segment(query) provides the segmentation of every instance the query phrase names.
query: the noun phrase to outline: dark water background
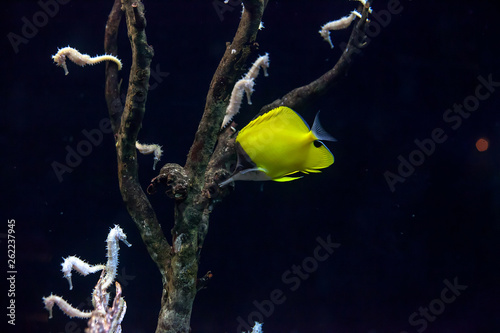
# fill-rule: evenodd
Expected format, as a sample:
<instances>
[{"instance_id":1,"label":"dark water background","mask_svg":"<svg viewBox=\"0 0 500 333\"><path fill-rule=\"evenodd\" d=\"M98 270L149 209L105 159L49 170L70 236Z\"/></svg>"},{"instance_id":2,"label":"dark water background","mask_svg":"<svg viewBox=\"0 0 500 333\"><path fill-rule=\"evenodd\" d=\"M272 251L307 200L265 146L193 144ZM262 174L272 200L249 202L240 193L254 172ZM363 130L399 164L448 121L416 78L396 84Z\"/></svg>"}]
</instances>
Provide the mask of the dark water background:
<instances>
[{"instance_id":1,"label":"dark water background","mask_svg":"<svg viewBox=\"0 0 500 333\"><path fill-rule=\"evenodd\" d=\"M401 12L382 25L379 20L368 45L356 59L344 80L323 98L298 112L311 124L318 109L324 126L339 141L329 145L337 161L322 173L288 183L237 183L235 191L214 209L202 254L200 275L211 269L214 276L208 288L197 295L192 315L192 333L236 332L241 321L264 316L264 332L358 332L362 333L437 332L443 333L496 332L500 329L500 167L500 87L480 88L484 79L500 83L498 32L499 5L494 1L400 1ZM113 136L109 134L60 181L51 167L54 161L64 163L68 147L75 149L85 138L82 130L93 131L107 115L104 97L104 65L82 68L70 63L68 76L50 60L58 48L70 45L89 55L102 54L104 26L113 1L87 1L67 0L15 50L8 38L10 32L22 36L24 22L43 19L43 7L35 1L7 1L2 4L0 26L2 35L0 144L2 148L2 206L1 249L6 254L7 221L15 218L16 244L16 326L7 325L8 285L2 289L2 332L83 332L85 320L70 320L57 308L50 322L40 299L52 292L63 296L76 306L87 299L98 277L73 277L74 291L69 291L60 271L61 257L76 254L94 264L105 260L104 238L112 224L121 224L134 247L121 249L119 273L129 307L123 325L123 332L151 332L155 330L161 292L161 279L123 205L118 188ZM239 6L219 16L211 1L150 1L146 2L148 42L156 49L151 67L164 74L152 78L146 114L139 140L162 144L165 152L162 162L184 163L200 118L211 77L239 22ZM236 122L247 123L262 106L331 69L341 53L340 43L348 38L349 31L331 33L335 48L331 50L317 32L322 24L347 14L358 4L346 1L270 1L263 20L266 28L258 35L259 50L250 60L268 51L271 59L270 76L257 78L252 107L245 104ZM173 225L173 203L159 193L151 199L167 235ZM341 245L323 261L311 259L321 237ZM412 159L418 165L414 170L401 168L404 181L391 188L383 175L398 174L399 161ZM124 64L123 77L126 82L130 63L130 50L124 27L119 42L119 56ZM141 182L146 186L154 175L151 156L139 156ZM443 119L452 108L465 102L472 111L469 116ZM478 152L474 144L480 138L488 138L491 147L485 152ZM372 8L377 12L387 9L387 1L377 1ZM420 153L415 140L427 143L428 155ZM454 292L445 290L451 282L464 286ZM282 291L277 304L269 305L276 290ZM2 276L7 276L6 255L2 255ZM477 92L486 97L474 105ZM439 143L428 143L436 131ZM295 265L311 273L293 272Z\"/></svg>"}]
</instances>

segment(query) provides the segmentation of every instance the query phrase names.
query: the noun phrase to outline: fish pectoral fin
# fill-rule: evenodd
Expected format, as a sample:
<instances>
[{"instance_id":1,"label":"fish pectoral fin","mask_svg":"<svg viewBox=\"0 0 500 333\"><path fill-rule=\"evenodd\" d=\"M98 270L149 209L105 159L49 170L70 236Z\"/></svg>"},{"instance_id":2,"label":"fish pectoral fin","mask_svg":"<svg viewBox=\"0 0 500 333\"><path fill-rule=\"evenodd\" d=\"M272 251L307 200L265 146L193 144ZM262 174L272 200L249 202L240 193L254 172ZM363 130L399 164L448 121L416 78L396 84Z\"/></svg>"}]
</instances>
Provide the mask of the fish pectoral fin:
<instances>
[{"instance_id":1,"label":"fish pectoral fin","mask_svg":"<svg viewBox=\"0 0 500 333\"><path fill-rule=\"evenodd\" d=\"M251 168L242 170L236 173L231 177L223 182L219 183L219 187L223 187L231 182L240 180L247 181L264 181L271 180L271 179L267 174L265 169L258 167L254 167L256 168Z\"/></svg>"},{"instance_id":2,"label":"fish pectoral fin","mask_svg":"<svg viewBox=\"0 0 500 333\"><path fill-rule=\"evenodd\" d=\"M259 167L253 167L255 168L244 169L246 170L242 170L234 177L238 177L237 181L238 180L268 180L271 178L267 175L267 171L263 168ZM254 178L258 178L259 179L254 179Z\"/></svg>"}]
</instances>

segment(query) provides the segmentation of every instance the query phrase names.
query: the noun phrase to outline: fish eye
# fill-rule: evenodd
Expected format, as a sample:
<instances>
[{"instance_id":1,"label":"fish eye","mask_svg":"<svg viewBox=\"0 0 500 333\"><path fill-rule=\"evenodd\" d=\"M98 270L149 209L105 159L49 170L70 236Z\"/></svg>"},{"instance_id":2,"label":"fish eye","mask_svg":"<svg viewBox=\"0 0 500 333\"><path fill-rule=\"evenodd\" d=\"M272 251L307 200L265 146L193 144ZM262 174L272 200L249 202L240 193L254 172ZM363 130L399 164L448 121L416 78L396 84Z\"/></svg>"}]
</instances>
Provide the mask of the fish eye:
<instances>
[{"instance_id":1,"label":"fish eye","mask_svg":"<svg viewBox=\"0 0 500 333\"><path fill-rule=\"evenodd\" d=\"M317 140L313 141L315 147L318 148L322 147L323 145L321 141Z\"/></svg>"}]
</instances>

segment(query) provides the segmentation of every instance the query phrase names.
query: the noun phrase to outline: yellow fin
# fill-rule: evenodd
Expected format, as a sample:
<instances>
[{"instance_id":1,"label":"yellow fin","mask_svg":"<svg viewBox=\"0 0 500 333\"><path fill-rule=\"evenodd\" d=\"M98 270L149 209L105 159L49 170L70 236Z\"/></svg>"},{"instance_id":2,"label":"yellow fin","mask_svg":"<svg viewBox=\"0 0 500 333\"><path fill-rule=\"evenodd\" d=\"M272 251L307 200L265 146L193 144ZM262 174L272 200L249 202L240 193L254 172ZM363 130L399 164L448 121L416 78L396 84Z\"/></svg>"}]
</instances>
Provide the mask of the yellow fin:
<instances>
[{"instance_id":1,"label":"yellow fin","mask_svg":"<svg viewBox=\"0 0 500 333\"><path fill-rule=\"evenodd\" d=\"M310 129L306 122L294 111L287 107L281 106L257 117L253 120L239 132L237 142L239 137L240 141L245 135L250 133L244 133L247 132L252 132L255 130L261 130L260 126L265 125L266 124L275 128L286 128L288 132L295 131L306 133L310 131Z\"/></svg>"},{"instance_id":2,"label":"yellow fin","mask_svg":"<svg viewBox=\"0 0 500 333\"><path fill-rule=\"evenodd\" d=\"M286 182L291 181L302 178L302 176L296 177L292 177L284 176L284 177L273 179L271 180L278 182Z\"/></svg>"},{"instance_id":3,"label":"yellow fin","mask_svg":"<svg viewBox=\"0 0 500 333\"><path fill-rule=\"evenodd\" d=\"M321 170L315 169L308 169L300 171L307 174L310 173L321 173Z\"/></svg>"}]
</instances>

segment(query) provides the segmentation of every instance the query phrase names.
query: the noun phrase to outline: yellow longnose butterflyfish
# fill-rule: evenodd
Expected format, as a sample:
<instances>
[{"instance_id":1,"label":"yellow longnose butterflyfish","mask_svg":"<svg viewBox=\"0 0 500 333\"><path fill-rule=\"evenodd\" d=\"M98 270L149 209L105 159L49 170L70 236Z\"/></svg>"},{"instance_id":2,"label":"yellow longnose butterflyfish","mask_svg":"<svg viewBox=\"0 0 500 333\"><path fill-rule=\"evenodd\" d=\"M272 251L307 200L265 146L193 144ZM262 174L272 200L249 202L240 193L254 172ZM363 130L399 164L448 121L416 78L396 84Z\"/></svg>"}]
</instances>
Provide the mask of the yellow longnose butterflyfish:
<instances>
[{"instance_id":1,"label":"yellow longnose butterflyfish","mask_svg":"<svg viewBox=\"0 0 500 333\"><path fill-rule=\"evenodd\" d=\"M252 180L256 181L271 180L279 182L291 181L300 178L296 173L319 173L321 169L326 168L334 163L334 156L327 147L323 144L322 140L337 141L322 128L317 114L311 130L299 114L287 107L281 106L266 113L254 119L237 134L236 142L238 161L234 172L231 177L219 185L224 186L233 181L240 180Z\"/></svg>"}]
</instances>

